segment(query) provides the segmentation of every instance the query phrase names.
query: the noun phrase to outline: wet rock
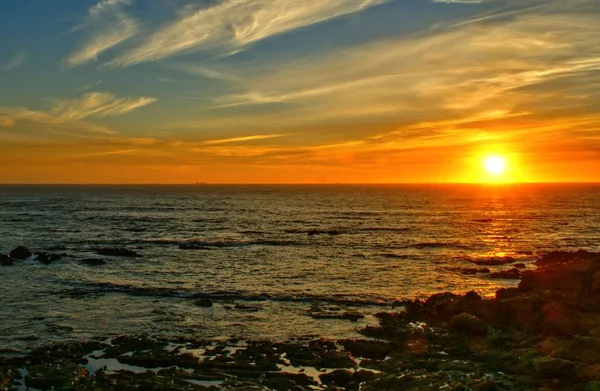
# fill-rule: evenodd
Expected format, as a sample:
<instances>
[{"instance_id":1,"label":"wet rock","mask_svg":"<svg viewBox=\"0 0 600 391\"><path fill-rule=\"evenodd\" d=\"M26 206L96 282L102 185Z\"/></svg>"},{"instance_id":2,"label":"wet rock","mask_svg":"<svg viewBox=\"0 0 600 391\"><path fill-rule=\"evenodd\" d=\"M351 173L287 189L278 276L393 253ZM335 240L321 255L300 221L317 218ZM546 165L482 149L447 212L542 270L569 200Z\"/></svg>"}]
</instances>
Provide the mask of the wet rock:
<instances>
[{"instance_id":1,"label":"wet rock","mask_svg":"<svg viewBox=\"0 0 600 391\"><path fill-rule=\"evenodd\" d=\"M203 307L211 307L213 306L213 302L210 298L206 297L207 298L200 298L194 301L194 303L196 306Z\"/></svg>"},{"instance_id":2,"label":"wet rock","mask_svg":"<svg viewBox=\"0 0 600 391\"><path fill-rule=\"evenodd\" d=\"M543 357L533 361L533 366L536 373L540 376L544 378L555 379L553 378L572 379L576 376L576 370L577 368L574 362L558 358L547 357Z\"/></svg>"},{"instance_id":3,"label":"wet rock","mask_svg":"<svg viewBox=\"0 0 600 391\"><path fill-rule=\"evenodd\" d=\"M502 288L498 290L497 289L495 296L497 300L502 300L512 298L517 296L521 293L520 292L518 288Z\"/></svg>"},{"instance_id":4,"label":"wet rock","mask_svg":"<svg viewBox=\"0 0 600 391\"><path fill-rule=\"evenodd\" d=\"M90 266L101 266L107 264L107 263L105 260L101 259L89 258L91 259L84 259L80 260L80 263Z\"/></svg>"},{"instance_id":5,"label":"wet rock","mask_svg":"<svg viewBox=\"0 0 600 391\"><path fill-rule=\"evenodd\" d=\"M108 256L127 257L136 258L141 257L141 255L132 250L131 250L124 248L98 248L93 250L99 255Z\"/></svg>"},{"instance_id":6,"label":"wet rock","mask_svg":"<svg viewBox=\"0 0 600 391\"><path fill-rule=\"evenodd\" d=\"M517 279L521 278L521 274L520 270L516 268L506 270L497 272L490 273L490 278L503 279Z\"/></svg>"},{"instance_id":7,"label":"wet rock","mask_svg":"<svg viewBox=\"0 0 600 391\"><path fill-rule=\"evenodd\" d=\"M515 258L509 256L506 256L502 257L493 257L473 260L471 261L477 265L492 266L496 266L510 264L516 262Z\"/></svg>"},{"instance_id":8,"label":"wet rock","mask_svg":"<svg viewBox=\"0 0 600 391\"><path fill-rule=\"evenodd\" d=\"M579 250L574 252L558 251L553 251L545 254L535 262L536 265L541 266L546 266L561 263L571 262L575 260L587 260L600 261L600 253L596 253L590 252L586 250Z\"/></svg>"},{"instance_id":9,"label":"wet rock","mask_svg":"<svg viewBox=\"0 0 600 391\"><path fill-rule=\"evenodd\" d=\"M457 315L452 318L450 324L450 329L458 331L467 333L471 335L482 335L486 334L486 324L477 317L468 313L464 312Z\"/></svg>"},{"instance_id":10,"label":"wet rock","mask_svg":"<svg viewBox=\"0 0 600 391\"><path fill-rule=\"evenodd\" d=\"M257 312L261 310L262 309L258 306L250 306L252 305L239 304L239 303L234 305L234 309L242 311L251 312Z\"/></svg>"},{"instance_id":11,"label":"wet rock","mask_svg":"<svg viewBox=\"0 0 600 391\"><path fill-rule=\"evenodd\" d=\"M31 251L26 248L22 246L19 246L11 251L9 255L10 255L11 258L19 260L23 260L27 259L32 256L32 255Z\"/></svg>"},{"instance_id":12,"label":"wet rock","mask_svg":"<svg viewBox=\"0 0 600 391\"><path fill-rule=\"evenodd\" d=\"M12 258L5 254L0 254L0 266L12 266L14 265L14 261Z\"/></svg>"},{"instance_id":13,"label":"wet rock","mask_svg":"<svg viewBox=\"0 0 600 391\"><path fill-rule=\"evenodd\" d=\"M36 257L35 260L46 265L48 265L52 263L53 262L60 260L66 254L58 254L40 253L36 253Z\"/></svg>"},{"instance_id":14,"label":"wet rock","mask_svg":"<svg viewBox=\"0 0 600 391\"><path fill-rule=\"evenodd\" d=\"M341 342L345 349L351 353L355 357L367 358L368 359L383 360L394 348L392 344L378 341L356 340L345 340Z\"/></svg>"}]
</instances>

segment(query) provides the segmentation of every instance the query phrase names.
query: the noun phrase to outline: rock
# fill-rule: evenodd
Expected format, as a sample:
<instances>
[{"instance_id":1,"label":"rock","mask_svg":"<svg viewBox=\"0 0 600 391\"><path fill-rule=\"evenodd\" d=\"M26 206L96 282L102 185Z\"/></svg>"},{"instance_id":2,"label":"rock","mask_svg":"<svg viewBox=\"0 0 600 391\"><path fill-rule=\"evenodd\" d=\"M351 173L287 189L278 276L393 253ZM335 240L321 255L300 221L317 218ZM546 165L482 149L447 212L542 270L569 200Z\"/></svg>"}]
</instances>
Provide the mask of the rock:
<instances>
[{"instance_id":1,"label":"rock","mask_svg":"<svg viewBox=\"0 0 600 391\"><path fill-rule=\"evenodd\" d=\"M490 278L503 279L517 279L521 278L521 273L518 268L512 268L512 269L491 273L490 274Z\"/></svg>"},{"instance_id":2,"label":"rock","mask_svg":"<svg viewBox=\"0 0 600 391\"><path fill-rule=\"evenodd\" d=\"M514 268L525 269L526 267L527 266L523 263L517 263L513 265Z\"/></svg>"},{"instance_id":3,"label":"rock","mask_svg":"<svg viewBox=\"0 0 600 391\"><path fill-rule=\"evenodd\" d=\"M141 255L140 255L134 251L128 249L122 248L98 248L94 250L97 254L107 256L127 257L136 258L141 257Z\"/></svg>"},{"instance_id":4,"label":"rock","mask_svg":"<svg viewBox=\"0 0 600 391\"><path fill-rule=\"evenodd\" d=\"M193 303L197 306L204 307L211 307L213 306L213 302L210 298L206 297L208 298L202 298L198 299Z\"/></svg>"},{"instance_id":5,"label":"rock","mask_svg":"<svg viewBox=\"0 0 600 391\"><path fill-rule=\"evenodd\" d=\"M485 274L490 273L490 269L488 268L461 268L460 271L463 274L468 275L481 274Z\"/></svg>"},{"instance_id":6,"label":"rock","mask_svg":"<svg viewBox=\"0 0 600 391\"><path fill-rule=\"evenodd\" d=\"M7 255L5 254L0 254L0 266L13 266L14 264L14 260Z\"/></svg>"},{"instance_id":7,"label":"rock","mask_svg":"<svg viewBox=\"0 0 600 391\"><path fill-rule=\"evenodd\" d=\"M540 376L544 378L555 379L553 378L570 379L576 377L576 365L571 361L558 358L547 357L543 357L533 361L533 366L536 373Z\"/></svg>"},{"instance_id":8,"label":"rock","mask_svg":"<svg viewBox=\"0 0 600 391\"><path fill-rule=\"evenodd\" d=\"M320 375L319 377L323 383L327 385L332 384L343 387L354 380L354 374L347 370L337 369L332 372Z\"/></svg>"},{"instance_id":9,"label":"rock","mask_svg":"<svg viewBox=\"0 0 600 391\"><path fill-rule=\"evenodd\" d=\"M48 265L55 261L59 260L66 254L56 254L40 253L36 253L36 257L35 260L40 262L41 263Z\"/></svg>"},{"instance_id":10,"label":"rock","mask_svg":"<svg viewBox=\"0 0 600 391\"><path fill-rule=\"evenodd\" d=\"M598 272L594 273L592 283L592 288L596 291L600 291L600 271L596 271Z\"/></svg>"},{"instance_id":11,"label":"rock","mask_svg":"<svg viewBox=\"0 0 600 391\"><path fill-rule=\"evenodd\" d=\"M234 308L237 310L245 311L250 312L257 312L261 310L261 308L257 306L253 306L242 304L235 304Z\"/></svg>"},{"instance_id":12,"label":"rock","mask_svg":"<svg viewBox=\"0 0 600 391\"><path fill-rule=\"evenodd\" d=\"M468 313L464 312L453 317L450 322L450 328L454 330L467 333L471 335L486 335L486 327L485 323L475 316Z\"/></svg>"},{"instance_id":13,"label":"rock","mask_svg":"<svg viewBox=\"0 0 600 391\"><path fill-rule=\"evenodd\" d=\"M368 359L382 360L393 350L393 346L389 343L377 341L355 340L345 340L341 342L347 352L348 351L355 357L367 358Z\"/></svg>"},{"instance_id":14,"label":"rock","mask_svg":"<svg viewBox=\"0 0 600 391\"><path fill-rule=\"evenodd\" d=\"M106 261L102 259L97 259L91 258L89 259L84 259L80 260L80 263L91 266L99 266L104 265L107 263Z\"/></svg>"},{"instance_id":15,"label":"rock","mask_svg":"<svg viewBox=\"0 0 600 391\"><path fill-rule=\"evenodd\" d=\"M10 257L14 259L20 260L24 260L27 259L32 256L32 253L26 248L22 246L19 246L11 251L10 253Z\"/></svg>"},{"instance_id":16,"label":"rock","mask_svg":"<svg viewBox=\"0 0 600 391\"><path fill-rule=\"evenodd\" d=\"M501 300L508 299L518 296L521 292L516 288L502 288L498 290L497 289L495 296L497 300Z\"/></svg>"},{"instance_id":17,"label":"rock","mask_svg":"<svg viewBox=\"0 0 600 391\"><path fill-rule=\"evenodd\" d=\"M515 262L515 258L509 256L506 256L502 257L492 257L483 259L473 260L472 262L478 265L492 266L496 266L510 264Z\"/></svg>"}]
</instances>

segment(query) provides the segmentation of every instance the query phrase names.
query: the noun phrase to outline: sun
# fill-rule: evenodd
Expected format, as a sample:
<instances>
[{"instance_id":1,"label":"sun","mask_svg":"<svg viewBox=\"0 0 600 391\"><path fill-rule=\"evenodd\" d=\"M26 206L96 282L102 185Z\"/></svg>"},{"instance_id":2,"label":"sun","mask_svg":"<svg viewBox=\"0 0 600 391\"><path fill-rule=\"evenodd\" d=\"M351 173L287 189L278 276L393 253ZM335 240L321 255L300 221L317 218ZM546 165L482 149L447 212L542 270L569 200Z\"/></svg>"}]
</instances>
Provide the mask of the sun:
<instances>
[{"instance_id":1,"label":"sun","mask_svg":"<svg viewBox=\"0 0 600 391\"><path fill-rule=\"evenodd\" d=\"M485 168L488 173L494 176L500 176L505 172L506 168L506 160L503 156L493 155L485 158L483 163Z\"/></svg>"}]
</instances>

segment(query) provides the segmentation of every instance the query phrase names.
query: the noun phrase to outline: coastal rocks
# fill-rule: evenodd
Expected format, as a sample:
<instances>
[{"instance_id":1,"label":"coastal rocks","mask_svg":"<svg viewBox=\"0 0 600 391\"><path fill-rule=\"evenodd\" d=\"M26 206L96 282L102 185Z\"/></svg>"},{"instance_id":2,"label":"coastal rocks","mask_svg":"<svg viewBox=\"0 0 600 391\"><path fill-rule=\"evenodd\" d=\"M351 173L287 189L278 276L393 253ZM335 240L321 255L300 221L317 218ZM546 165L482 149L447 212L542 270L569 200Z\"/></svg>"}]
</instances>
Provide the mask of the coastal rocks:
<instances>
[{"instance_id":1,"label":"coastal rocks","mask_svg":"<svg viewBox=\"0 0 600 391\"><path fill-rule=\"evenodd\" d=\"M124 248L97 248L93 250L100 255L107 256L124 257L137 258L141 257L141 255L132 250Z\"/></svg>"},{"instance_id":2,"label":"coastal rocks","mask_svg":"<svg viewBox=\"0 0 600 391\"><path fill-rule=\"evenodd\" d=\"M496 266L510 264L516 262L515 258L509 256L506 256L502 257L493 257L480 259L476 259L472 260L473 263L480 266Z\"/></svg>"},{"instance_id":3,"label":"coastal rocks","mask_svg":"<svg viewBox=\"0 0 600 391\"><path fill-rule=\"evenodd\" d=\"M519 269L517 268L512 268L510 269L496 272L490 273L490 278L503 279L520 279L521 277L521 273Z\"/></svg>"},{"instance_id":4,"label":"coastal rocks","mask_svg":"<svg viewBox=\"0 0 600 391\"><path fill-rule=\"evenodd\" d=\"M574 362L558 358L543 357L533 361L533 366L535 371L539 376L552 379L554 378L573 379L576 375L576 366Z\"/></svg>"},{"instance_id":5,"label":"coastal rocks","mask_svg":"<svg viewBox=\"0 0 600 391\"><path fill-rule=\"evenodd\" d=\"M11 251L9 255L10 257L11 258L19 260L23 260L27 259L32 256L32 255L31 251L26 248L22 246L19 246Z\"/></svg>"},{"instance_id":6,"label":"coastal rocks","mask_svg":"<svg viewBox=\"0 0 600 391\"><path fill-rule=\"evenodd\" d=\"M36 255L35 260L43 264L47 265L52 264L50 263L63 259L61 258L67 254L53 254L45 253L41 252L43 253L36 253Z\"/></svg>"},{"instance_id":7,"label":"coastal rocks","mask_svg":"<svg viewBox=\"0 0 600 391\"><path fill-rule=\"evenodd\" d=\"M12 266L14 265L14 261L12 258L5 254L0 254L0 266Z\"/></svg>"},{"instance_id":8,"label":"coastal rocks","mask_svg":"<svg viewBox=\"0 0 600 391\"><path fill-rule=\"evenodd\" d=\"M387 342L363 340L344 340L339 342L343 345L345 350L350 352L355 357L377 360L383 360L393 351L394 345Z\"/></svg>"},{"instance_id":9,"label":"coastal rocks","mask_svg":"<svg viewBox=\"0 0 600 391\"><path fill-rule=\"evenodd\" d=\"M450 329L455 330L460 332L464 332L471 335L486 335L486 324L477 317L469 313L463 312L453 317L450 322Z\"/></svg>"},{"instance_id":10,"label":"coastal rocks","mask_svg":"<svg viewBox=\"0 0 600 391\"><path fill-rule=\"evenodd\" d=\"M325 305L320 303L313 303L309 311L308 315L314 319L344 319L349 320L355 322L360 319L364 318L364 315L356 311L348 310L338 306L329 305Z\"/></svg>"}]
</instances>

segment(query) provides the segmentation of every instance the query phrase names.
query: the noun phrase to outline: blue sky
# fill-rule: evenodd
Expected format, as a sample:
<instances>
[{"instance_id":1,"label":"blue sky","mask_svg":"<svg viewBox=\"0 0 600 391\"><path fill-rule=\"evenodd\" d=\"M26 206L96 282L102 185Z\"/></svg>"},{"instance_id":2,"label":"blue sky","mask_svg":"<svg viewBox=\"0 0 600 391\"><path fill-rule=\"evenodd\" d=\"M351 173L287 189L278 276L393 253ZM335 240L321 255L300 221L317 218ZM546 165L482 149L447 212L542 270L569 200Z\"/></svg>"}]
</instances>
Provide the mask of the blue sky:
<instances>
[{"instance_id":1,"label":"blue sky","mask_svg":"<svg viewBox=\"0 0 600 391\"><path fill-rule=\"evenodd\" d=\"M600 3L594 0L483 0L479 1L369 0L7 0L0 3L0 153L0 182L368 182L477 181L475 161L487 153L502 153L512 161L516 180L600 180L600 117L598 113L600 85Z\"/></svg>"}]
</instances>

